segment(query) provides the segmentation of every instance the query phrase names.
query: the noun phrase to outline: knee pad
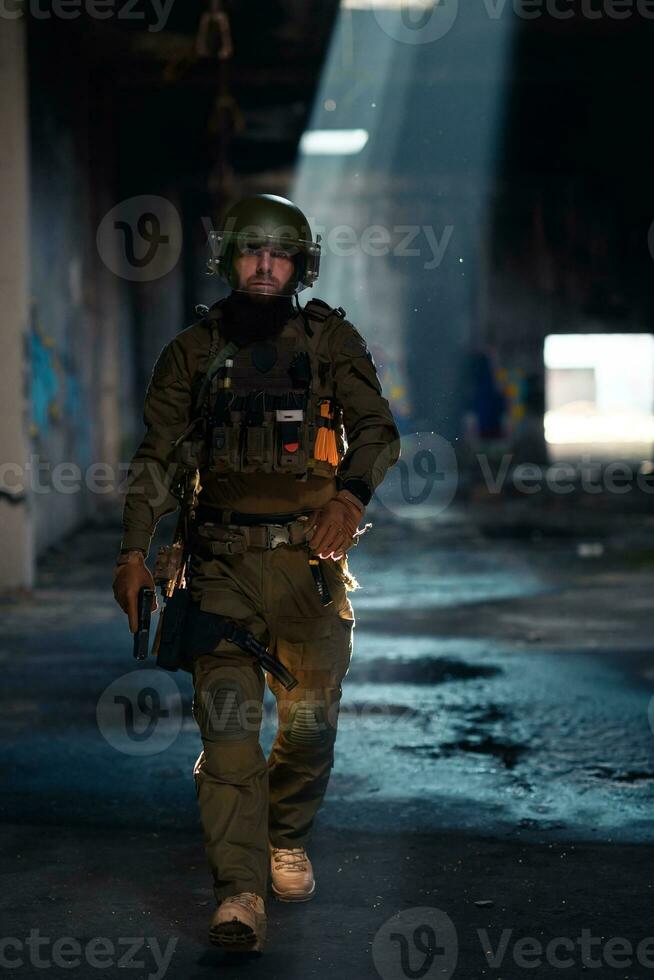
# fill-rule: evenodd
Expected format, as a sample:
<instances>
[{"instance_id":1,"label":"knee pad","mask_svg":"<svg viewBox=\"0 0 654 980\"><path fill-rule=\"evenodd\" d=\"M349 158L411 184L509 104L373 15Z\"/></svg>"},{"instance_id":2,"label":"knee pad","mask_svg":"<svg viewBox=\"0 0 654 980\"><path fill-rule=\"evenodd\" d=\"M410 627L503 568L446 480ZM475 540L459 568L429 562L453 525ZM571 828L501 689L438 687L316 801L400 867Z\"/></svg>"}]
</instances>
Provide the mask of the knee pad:
<instances>
[{"instance_id":1,"label":"knee pad","mask_svg":"<svg viewBox=\"0 0 654 980\"><path fill-rule=\"evenodd\" d=\"M246 712L246 705L242 688L236 680L218 679L196 692L193 704L193 714L199 726L202 738L207 741L231 741L242 740L253 734L258 735L258 725L253 720L251 712Z\"/></svg>"},{"instance_id":2,"label":"knee pad","mask_svg":"<svg viewBox=\"0 0 654 980\"><path fill-rule=\"evenodd\" d=\"M306 700L295 701L290 707L288 721L284 729L285 736L288 741L299 747L309 747L327 744L333 739L334 732L328 721L324 704Z\"/></svg>"}]
</instances>

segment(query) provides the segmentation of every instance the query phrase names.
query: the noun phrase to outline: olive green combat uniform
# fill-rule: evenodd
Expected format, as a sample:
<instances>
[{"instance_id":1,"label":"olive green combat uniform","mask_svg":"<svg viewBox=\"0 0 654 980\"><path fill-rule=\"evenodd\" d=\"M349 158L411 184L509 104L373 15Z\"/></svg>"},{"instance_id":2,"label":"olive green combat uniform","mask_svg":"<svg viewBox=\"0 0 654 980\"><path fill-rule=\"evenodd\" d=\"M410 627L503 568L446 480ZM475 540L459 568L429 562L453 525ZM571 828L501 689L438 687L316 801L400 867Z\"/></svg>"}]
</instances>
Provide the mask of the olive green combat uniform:
<instances>
[{"instance_id":1,"label":"olive green combat uniform","mask_svg":"<svg viewBox=\"0 0 654 980\"><path fill-rule=\"evenodd\" d=\"M200 444L189 427L194 417L194 405L210 361L227 342L221 331L221 302L165 346L156 363L146 396L144 414L147 431L131 463L124 509L122 548L139 548L148 553L156 522L178 506L169 489L180 459L196 463L200 478L199 509L205 515L227 511L247 515L302 515L320 508L345 486L366 502L399 456L399 434L363 338L339 310L313 299L305 308L306 317L294 312L276 338L242 346L232 359L230 397L242 393L241 413L232 411L230 426L220 412L216 382L210 386L216 424ZM322 606L310 566L307 541L233 553L192 554L190 592L201 610L239 621L293 673L300 683L290 692L239 647L224 639L193 659L194 713L204 744L194 774L216 899L249 890L266 897L269 871L269 842L275 847L300 847L306 844L332 770L341 686L352 656L353 609L346 593L352 588L346 557L319 561L334 602ZM311 379L301 420L285 431L258 396L282 393L293 386L287 374L299 355L311 366ZM268 761L258 741L265 682L276 697L279 729ZM338 452L338 465L313 457L313 450L325 400L333 407L333 434Z\"/></svg>"}]
</instances>

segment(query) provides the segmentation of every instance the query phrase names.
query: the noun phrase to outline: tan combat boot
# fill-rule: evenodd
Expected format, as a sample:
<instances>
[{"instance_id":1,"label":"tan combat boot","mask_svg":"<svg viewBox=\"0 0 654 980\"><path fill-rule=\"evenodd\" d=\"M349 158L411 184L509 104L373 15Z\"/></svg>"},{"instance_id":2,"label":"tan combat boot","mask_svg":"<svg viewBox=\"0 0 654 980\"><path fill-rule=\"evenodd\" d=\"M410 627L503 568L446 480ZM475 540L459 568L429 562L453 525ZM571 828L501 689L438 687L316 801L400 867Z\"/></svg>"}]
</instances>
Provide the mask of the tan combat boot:
<instances>
[{"instance_id":1,"label":"tan combat boot","mask_svg":"<svg viewBox=\"0 0 654 980\"><path fill-rule=\"evenodd\" d=\"M264 899L252 892L243 892L223 899L212 919L209 932L210 943L221 946L226 952L262 952L266 936L266 917Z\"/></svg>"},{"instance_id":2,"label":"tan combat boot","mask_svg":"<svg viewBox=\"0 0 654 980\"><path fill-rule=\"evenodd\" d=\"M315 890L315 883L312 866L304 848L279 848L270 845L272 888L275 897L283 901L307 901L313 897Z\"/></svg>"}]
</instances>

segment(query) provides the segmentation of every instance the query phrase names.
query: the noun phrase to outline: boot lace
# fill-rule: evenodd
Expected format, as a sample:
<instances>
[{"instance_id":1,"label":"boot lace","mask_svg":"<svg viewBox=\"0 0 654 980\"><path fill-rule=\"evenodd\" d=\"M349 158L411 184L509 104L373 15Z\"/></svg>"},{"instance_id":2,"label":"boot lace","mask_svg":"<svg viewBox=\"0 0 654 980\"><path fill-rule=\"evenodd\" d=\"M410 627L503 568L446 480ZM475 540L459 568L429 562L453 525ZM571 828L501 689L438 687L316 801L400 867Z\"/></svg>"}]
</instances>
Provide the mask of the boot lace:
<instances>
[{"instance_id":1,"label":"boot lace","mask_svg":"<svg viewBox=\"0 0 654 980\"><path fill-rule=\"evenodd\" d=\"M306 871L308 866L306 854L304 848L294 848L290 849L274 848L272 850L275 867L280 866L288 870Z\"/></svg>"}]
</instances>

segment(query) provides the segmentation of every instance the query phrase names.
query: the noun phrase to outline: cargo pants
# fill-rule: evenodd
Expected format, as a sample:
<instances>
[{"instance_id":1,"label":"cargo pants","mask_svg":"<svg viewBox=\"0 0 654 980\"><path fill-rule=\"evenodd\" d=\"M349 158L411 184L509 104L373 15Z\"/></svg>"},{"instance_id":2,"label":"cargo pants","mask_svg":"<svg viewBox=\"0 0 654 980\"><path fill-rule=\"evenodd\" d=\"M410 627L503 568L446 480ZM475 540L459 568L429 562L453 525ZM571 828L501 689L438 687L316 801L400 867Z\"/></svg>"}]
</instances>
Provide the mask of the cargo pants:
<instances>
[{"instance_id":1,"label":"cargo pants","mask_svg":"<svg viewBox=\"0 0 654 980\"><path fill-rule=\"evenodd\" d=\"M193 769L207 855L217 900L247 890L266 898L270 864L269 847L305 847L327 787L333 762L342 683L351 662L354 619L348 596L347 558L320 560L333 602L323 607L310 569L308 546L283 544L271 550L251 550L239 555L220 556L206 562L193 558L191 592L201 609L239 621L289 669L300 683L288 692L278 680L262 669L255 658L224 638L211 650L194 658L192 667L194 686L193 715L199 727L204 747ZM268 760L259 742L266 682L277 702L278 731Z\"/></svg>"}]
</instances>

